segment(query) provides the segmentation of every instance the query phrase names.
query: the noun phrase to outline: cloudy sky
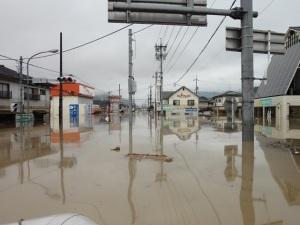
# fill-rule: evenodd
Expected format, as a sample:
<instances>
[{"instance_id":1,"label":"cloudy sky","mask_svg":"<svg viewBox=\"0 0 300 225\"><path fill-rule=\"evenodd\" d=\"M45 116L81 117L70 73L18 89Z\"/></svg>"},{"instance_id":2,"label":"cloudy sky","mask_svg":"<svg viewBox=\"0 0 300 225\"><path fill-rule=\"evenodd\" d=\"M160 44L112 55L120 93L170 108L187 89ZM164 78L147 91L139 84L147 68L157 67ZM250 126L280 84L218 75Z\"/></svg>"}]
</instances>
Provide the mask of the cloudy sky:
<instances>
[{"instance_id":1,"label":"cloudy sky","mask_svg":"<svg viewBox=\"0 0 300 225\"><path fill-rule=\"evenodd\" d=\"M95 39L122 27L127 24L113 24L107 22L107 0L0 0L0 18L1 24L0 47L0 54L15 58L22 56L26 58L40 51L47 50L59 47L59 33L63 32L64 50ZM111 91L116 94L119 82L121 84L122 94L127 97L128 55L128 28L114 35L89 45L64 54L64 73L73 74L96 88L98 92L105 91ZM240 26L239 22L227 18L208 48L188 74L179 83L194 89L194 79L198 75L200 91L213 91L240 90L240 53L225 52L225 26ZM180 27L155 25L135 35L135 43L134 74L139 88L135 98L142 102L147 96L147 87L154 83L153 76L157 68L157 63L154 58L154 45L161 37L164 43L169 42L170 47ZM165 76L164 80L165 84L164 89L171 90L175 88L173 84L185 71L199 53L222 18L215 16L208 16L208 26L199 28L195 36L181 57L176 59L197 27L182 28L165 63L166 70L171 69ZM254 9L261 14L254 22L256 29L268 29L285 33L289 26L300 26L299 0L254 0ZM59 70L59 56L52 56L47 58L32 60L33 64L56 70ZM255 55L255 76L262 77L267 65L267 55ZM55 79L59 74L38 69L30 68L31 74L36 77L45 77ZM228 8L233 0L216 0L213 6L215 8ZM0 63L16 70L16 63L0 59ZM145 25L134 25L130 27L135 31L142 29ZM172 60L170 60L181 38L183 40ZM215 0L208 0L209 7Z\"/></svg>"}]
</instances>

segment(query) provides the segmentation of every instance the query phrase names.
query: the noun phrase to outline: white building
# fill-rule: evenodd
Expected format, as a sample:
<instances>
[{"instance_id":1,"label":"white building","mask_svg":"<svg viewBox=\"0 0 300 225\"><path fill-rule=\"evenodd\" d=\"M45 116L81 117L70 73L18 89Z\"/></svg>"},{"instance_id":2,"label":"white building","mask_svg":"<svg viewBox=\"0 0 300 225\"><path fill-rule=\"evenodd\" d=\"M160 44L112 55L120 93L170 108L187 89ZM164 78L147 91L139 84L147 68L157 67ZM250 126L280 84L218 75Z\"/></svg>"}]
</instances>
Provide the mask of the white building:
<instances>
[{"instance_id":1,"label":"white building","mask_svg":"<svg viewBox=\"0 0 300 225\"><path fill-rule=\"evenodd\" d=\"M88 86L84 84L73 82L62 83L63 95L63 116L64 120L70 121L70 127L79 127L89 122L91 119L93 100L94 94L95 96L95 91L93 87ZM59 112L59 84L58 84L51 88L51 118L54 120L58 120Z\"/></svg>"},{"instance_id":2,"label":"white building","mask_svg":"<svg viewBox=\"0 0 300 225\"><path fill-rule=\"evenodd\" d=\"M262 120L263 124L267 120L275 124L280 123L280 118L300 119L300 37L300 27L292 27L287 31L286 38L286 53L283 55L279 55L273 56L267 71L267 82L262 82L257 90L255 102L255 116L258 120Z\"/></svg>"},{"instance_id":3,"label":"white building","mask_svg":"<svg viewBox=\"0 0 300 225\"><path fill-rule=\"evenodd\" d=\"M175 91L171 92L163 92L163 107L164 111L167 116L174 115L178 115L182 116L187 115L198 116L199 106L199 98L194 92L187 88L183 86L181 87Z\"/></svg>"},{"instance_id":4,"label":"white building","mask_svg":"<svg viewBox=\"0 0 300 225\"><path fill-rule=\"evenodd\" d=\"M19 74L15 71L8 68L0 64L0 123L5 122L8 120L15 121L15 115L19 112L20 108L21 97L20 92L20 81ZM49 114L50 106L50 91L49 89L51 85L49 83L45 83L33 84L30 76L30 81L28 89L26 83L26 76L23 76L24 91L23 99L24 107L24 112L33 113L35 120L43 120L45 115ZM28 108L27 99L29 99L29 106ZM27 94L27 89L28 91L29 94Z\"/></svg>"}]
</instances>

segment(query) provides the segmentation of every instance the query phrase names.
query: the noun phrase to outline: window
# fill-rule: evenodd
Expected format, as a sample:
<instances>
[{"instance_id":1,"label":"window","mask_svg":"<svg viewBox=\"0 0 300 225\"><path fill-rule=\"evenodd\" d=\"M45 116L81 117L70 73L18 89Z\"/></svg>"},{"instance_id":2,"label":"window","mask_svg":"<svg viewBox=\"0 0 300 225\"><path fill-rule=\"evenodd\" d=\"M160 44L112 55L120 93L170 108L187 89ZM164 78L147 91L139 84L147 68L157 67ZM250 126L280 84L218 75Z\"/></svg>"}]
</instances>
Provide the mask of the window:
<instances>
[{"instance_id":1,"label":"window","mask_svg":"<svg viewBox=\"0 0 300 225\"><path fill-rule=\"evenodd\" d=\"M11 94L9 90L9 84L4 83L0 83L0 98L3 98L7 99L11 98Z\"/></svg>"},{"instance_id":2,"label":"window","mask_svg":"<svg viewBox=\"0 0 300 225\"><path fill-rule=\"evenodd\" d=\"M40 89L40 95L46 95L46 90L44 89Z\"/></svg>"},{"instance_id":3,"label":"window","mask_svg":"<svg viewBox=\"0 0 300 225\"><path fill-rule=\"evenodd\" d=\"M9 84L4 83L0 83L0 92L8 92L9 90Z\"/></svg>"},{"instance_id":4,"label":"window","mask_svg":"<svg viewBox=\"0 0 300 225\"><path fill-rule=\"evenodd\" d=\"M173 100L173 105L176 106L180 106L180 100Z\"/></svg>"},{"instance_id":5,"label":"window","mask_svg":"<svg viewBox=\"0 0 300 225\"><path fill-rule=\"evenodd\" d=\"M195 101L193 100L188 100L187 102L188 106L194 106L195 105Z\"/></svg>"}]
</instances>

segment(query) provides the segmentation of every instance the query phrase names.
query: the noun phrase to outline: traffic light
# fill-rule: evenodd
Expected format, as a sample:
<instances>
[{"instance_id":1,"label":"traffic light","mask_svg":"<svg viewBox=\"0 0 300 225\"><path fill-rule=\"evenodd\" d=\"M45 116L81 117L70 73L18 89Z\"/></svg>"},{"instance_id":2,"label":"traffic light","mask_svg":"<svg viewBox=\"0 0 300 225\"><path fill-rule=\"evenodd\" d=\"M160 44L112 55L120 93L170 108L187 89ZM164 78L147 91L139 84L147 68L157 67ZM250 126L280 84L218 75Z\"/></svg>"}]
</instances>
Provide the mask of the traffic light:
<instances>
[{"instance_id":1,"label":"traffic light","mask_svg":"<svg viewBox=\"0 0 300 225\"><path fill-rule=\"evenodd\" d=\"M65 83L74 83L77 81L71 77L59 77L56 79L60 82Z\"/></svg>"}]
</instances>

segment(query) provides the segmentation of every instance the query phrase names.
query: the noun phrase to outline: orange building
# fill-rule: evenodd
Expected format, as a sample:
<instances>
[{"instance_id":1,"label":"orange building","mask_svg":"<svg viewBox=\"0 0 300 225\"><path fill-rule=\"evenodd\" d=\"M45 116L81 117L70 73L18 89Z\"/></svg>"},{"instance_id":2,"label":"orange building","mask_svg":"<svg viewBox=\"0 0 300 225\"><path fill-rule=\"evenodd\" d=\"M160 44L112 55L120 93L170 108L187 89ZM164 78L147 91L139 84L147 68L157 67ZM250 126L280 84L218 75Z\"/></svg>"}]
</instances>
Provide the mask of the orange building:
<instances>
[{"instance_id":1,"label":"orange building","mask_svg":"<svg viewBox=\"0 0 300 225\"><path fill-rule=\"evenodd\" d=\"M91 117L92 112L93 98L95 94L95 90L94 88L84 84L73 82L66 82L62 84L63 94L63 112L64 128L64 132L67 132L68 129L73 131L73 128L85 127L86 125L90 123ZM50 91L51 95L51 122L53 130L58 130L59 101L59 93L60 85L56 84Z\"/></svg>"}]
</instances>

